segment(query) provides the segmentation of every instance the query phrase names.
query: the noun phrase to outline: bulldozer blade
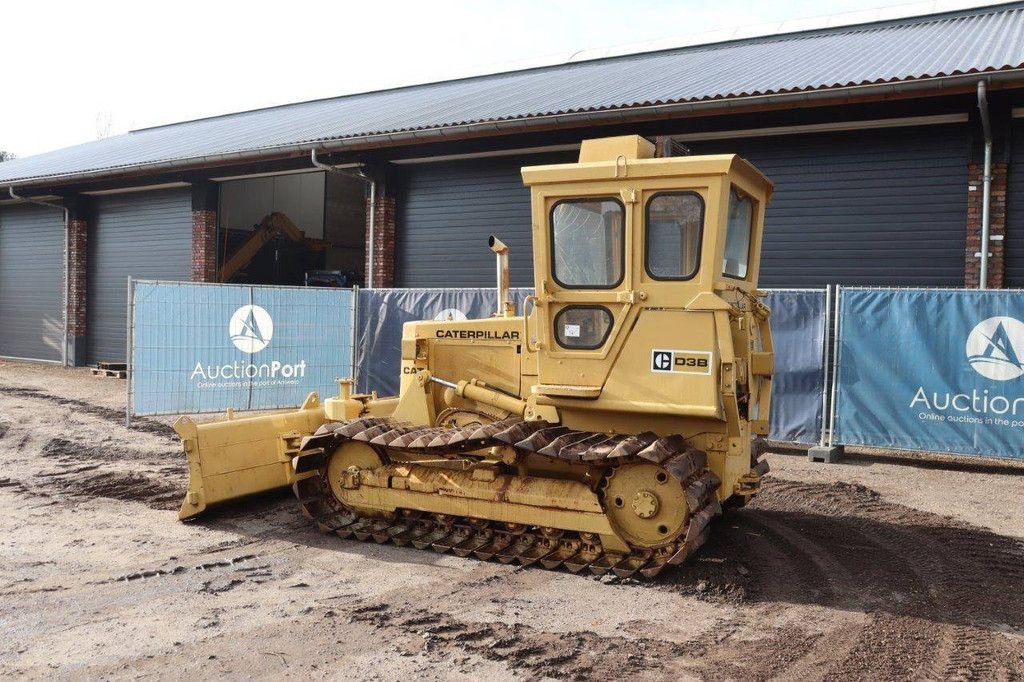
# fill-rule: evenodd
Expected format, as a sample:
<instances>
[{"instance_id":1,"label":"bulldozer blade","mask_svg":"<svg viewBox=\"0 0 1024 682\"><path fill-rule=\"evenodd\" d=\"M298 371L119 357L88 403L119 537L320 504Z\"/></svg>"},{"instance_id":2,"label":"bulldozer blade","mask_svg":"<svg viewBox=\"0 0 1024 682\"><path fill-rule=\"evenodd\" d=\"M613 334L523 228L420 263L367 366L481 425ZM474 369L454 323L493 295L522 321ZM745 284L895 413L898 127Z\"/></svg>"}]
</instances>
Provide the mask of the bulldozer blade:
<instances>
[{"instance_id":1,"label":"bulldozer blade","mask_svg":"<svg viewBox=\"0 0 1024 682\"><path fill-rule=\"evenodd\" d=\"M188 463L189 480L187 493L179 511L179 520L194 517L212 505L291 485L297 480L292 461L293 452L287 441L313 435L327 420L317 394L311 393L298 410L246 418L199 424L187 417L180 418L173 426L181 439Z\"/></svg>"}]
</instances>

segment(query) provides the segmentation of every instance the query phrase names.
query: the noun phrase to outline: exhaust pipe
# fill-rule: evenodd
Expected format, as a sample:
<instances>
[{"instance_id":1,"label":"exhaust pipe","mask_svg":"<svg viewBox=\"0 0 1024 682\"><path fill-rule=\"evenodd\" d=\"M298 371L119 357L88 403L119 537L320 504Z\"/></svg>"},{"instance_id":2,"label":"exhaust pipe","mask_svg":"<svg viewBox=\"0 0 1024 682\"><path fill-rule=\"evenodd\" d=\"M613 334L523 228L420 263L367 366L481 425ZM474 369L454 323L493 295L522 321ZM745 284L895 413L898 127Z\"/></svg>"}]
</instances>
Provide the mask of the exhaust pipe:
<instances>
[{"instance_id":1,"label":"exhaust pipe","mask_svg":"<svg viewBox=\"0 0 1024 682\"><path fill-rule=\"evenodd\" d=\"M488 239L489 248L497 255L497 304L496 317L511 317L516 315L514 303L510 300L509 291L510 273L509 275L508 247L494 235L490 235Z\"/></svg>"}]
</instances>

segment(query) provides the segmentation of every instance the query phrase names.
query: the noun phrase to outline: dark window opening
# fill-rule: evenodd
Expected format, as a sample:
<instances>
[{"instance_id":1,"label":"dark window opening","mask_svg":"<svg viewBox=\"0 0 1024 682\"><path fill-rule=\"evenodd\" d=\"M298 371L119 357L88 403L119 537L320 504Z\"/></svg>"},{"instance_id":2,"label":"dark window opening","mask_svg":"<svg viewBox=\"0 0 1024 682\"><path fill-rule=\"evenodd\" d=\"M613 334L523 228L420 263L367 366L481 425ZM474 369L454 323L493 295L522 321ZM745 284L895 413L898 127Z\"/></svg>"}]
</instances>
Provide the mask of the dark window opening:
<instances>
[{"instance_id":1,"label":"dark window opening","mask_svg":"<svg viewBox=\"0 0 1024 682\"><path fill-rule=\"evenodd\" d=\"M601 306L586 305L563 308L556 316L554 322L556 340L560 346L570 349L587 350L593 350L601 347L605 342L612 328L613 318L609 310Z\"/></svg>"},{"instance_id":2,"label":"dark window opening","mask_svg":"<svg viewBox=\"0 0 1024 682\"><path fill-rule=\"evenodd\" d=\"M747 276L753 216L753 199L732 187L730 196L723 268L723 275L744 280Z\"/></svg>"},{"instance_id":3,"label":"dark window opening","mask_svg":"<svg viewBox=\"0 0 1024 682\"><path fill-rule=\"evenodd\" d=\"M704 214L704 202L698 194L691 192L656 193L648 202L646 209L645 266L648 273L652 278L660 280L684 280L692 278L697 272L699 265Z\"/></svg>"},{"instance_id":4,"label":"dark window opening","mask_svg":"<svg viewBox=\"0 0 1024 682\"><path fill-rule=\"evenodd\" d=\"M624 209L622 203L612 197L591 199L572 199L559 201L552 207L550 217L551 232L552 268L554 279L560 285L567 288L614 288L622 282L624 270Z\"/></svg>"}]
</instances>

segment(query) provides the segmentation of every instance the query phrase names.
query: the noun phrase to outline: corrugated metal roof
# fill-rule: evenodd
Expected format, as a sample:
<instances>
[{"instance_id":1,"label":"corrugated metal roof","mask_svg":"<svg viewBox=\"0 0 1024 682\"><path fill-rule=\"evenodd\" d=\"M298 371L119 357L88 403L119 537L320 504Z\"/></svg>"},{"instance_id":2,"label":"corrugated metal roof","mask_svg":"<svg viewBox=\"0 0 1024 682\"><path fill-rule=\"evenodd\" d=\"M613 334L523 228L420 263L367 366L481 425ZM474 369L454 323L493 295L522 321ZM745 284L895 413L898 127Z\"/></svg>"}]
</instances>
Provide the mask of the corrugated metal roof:
<instances>
[{"instance_id":1,"label":"corrugated metal roof","mask_svg":"<svg viewBox=\"0 0 1024 682\"><path fill-rule=\"evenodd\" d=\"M947 14L675 49L339 97L221 116L143 130L0 164L0 183L38 180L234 155L246 155L264 150L419 131L437 131L472 124L510 125L537 117L801 92L1022 68L1024 64L1024 3Z\"/></svg>"}]
</instances>

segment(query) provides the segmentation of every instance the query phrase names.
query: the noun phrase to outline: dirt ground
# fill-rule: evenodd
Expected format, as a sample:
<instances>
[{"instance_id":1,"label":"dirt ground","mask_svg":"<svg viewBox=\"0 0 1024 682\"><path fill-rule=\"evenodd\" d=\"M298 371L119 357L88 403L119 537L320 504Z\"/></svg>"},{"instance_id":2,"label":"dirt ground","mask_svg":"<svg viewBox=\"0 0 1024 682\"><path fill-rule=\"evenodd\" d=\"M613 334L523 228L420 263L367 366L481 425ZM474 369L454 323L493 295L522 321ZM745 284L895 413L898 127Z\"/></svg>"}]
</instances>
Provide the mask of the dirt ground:
<instances>
[{"instance_id":1,"label":"dirt ground","mask_svg":"<svg viewBox=\"0 0 1024 682\"><path fill-rule=\"evenodd\" d=\"M86 371L0 362L0 509L0 678L91 678L326 677L391 680L628 677L687 679L1024 679L1024 466L859 455L840 465L811 464L799 453L767 455L773 471L756 501L717 520L710 541L689 564L646 583L516 567L320 535L285 494L271 495L222 509L194 523L178 523L175 512L186 483L184 460L167 420L143 420L130 431L123 425L124 381L92 378Z\"/></svg>"}]
</instances>

